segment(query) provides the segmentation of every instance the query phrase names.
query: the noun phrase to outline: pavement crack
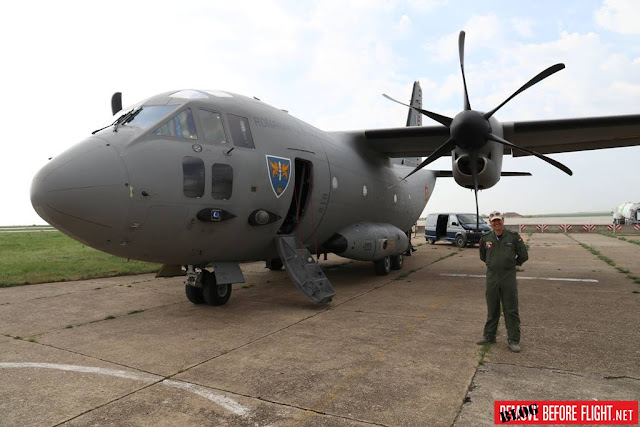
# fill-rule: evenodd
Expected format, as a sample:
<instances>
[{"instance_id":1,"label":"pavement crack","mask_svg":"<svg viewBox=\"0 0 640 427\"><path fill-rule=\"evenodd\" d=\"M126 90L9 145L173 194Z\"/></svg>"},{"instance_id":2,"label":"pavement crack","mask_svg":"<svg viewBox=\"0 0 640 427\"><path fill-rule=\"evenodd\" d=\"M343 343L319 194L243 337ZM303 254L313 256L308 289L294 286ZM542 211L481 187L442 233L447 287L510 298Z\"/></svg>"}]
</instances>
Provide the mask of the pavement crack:
<instances>
[{"instance_id":1,"label":"pavement crack","mask_svg":"<svg viewBox=\"0 0 640 427\"><path fill-rule=\"evenodd\" d=\"M621 376L604 376L603 378L608 380L623 379L630 379L636 381L640 381L640 378L637 378L629 376L623 375L619 375Z\"/></svg>"},{"instance_id":2,"label":"pavement crack","mask_svg":"<svg viewBox=\"0 0 640 427\"><path fill-rule=\"evenodd\" d=\"M171 303L157 306L153 307L119 313L117 315L113 316L110 315L103 318L87 321L82 323L66 325L63 329L70 329L68 326L75 328L86 326L92 324L99 323L104 321L113 320L127 315L140 313L145 312L150 312L159 309L179 304L184 304L184 300ZM59 331L62 329L53 329L40 333L43 334Z\"/></svg>"},{"instance_id":3,"label":"pavement crack","mask_svg":"<svg viewBox=\"0 0 640 427\"><path fill-rule=\"evenodd\" d=\"M462 412L464 408L465 404L471 403L471 398L469 395L476 387L474 385L476 377L481 368L482 368L489 363L483 360L482 362L478 363L471 378L466 391L459 408L457 412L451 425L453 427L456 423ZM490 351L490 348L486 348L484 355Z\"/></svg>"},{"instance_id":4,"label":"pavement crack","mask_svg":"<svg viewBox=\"0 0 640 427\"><path fill-rule=\"evenodd\" d=\"M560 327L549 327L542 325L529 324L525 323L521 323L521 327L526 327L532 329L550 330L566 332L571 333L586 333L599 335L606 336L616 335L617 336L625 336L627 335L635 337L638 335L632 332L626 332L620 331L612 332L608 331L605 333L597 330L587 329L574 328Z\"/></svg>"},{"instance_id":5,"label":"pavement crack","mask_svg":"<svg viewBox=\"0 0 640 427\"><path fill-rule=\"evenodd\" d=\"M64 348L58 347L54 345L37 342L33 342L33 343L41 346L55 349L61 351L84 357L98 361L118 366L129 369L134 371L141 372L159 377L162 377L163 380L170 378L160 374L152 372L139 368L130 366L117 362L86 354L72 350ZM21 338L15 338L18 339L23 339Z\"/></svg>"},{"instance_id":6,"label":"pavement crack","mask_svg":"<svg viewBox=\"0 0 640 427\"><path fill-rule=\"evenodd\" d=\"M102 404L96 406L80 413L54 425L55 427L63 425L80 417L84 415L97 410L111 404L121 400L138 392L149 388L164 381L164 378L157 381L139 388L130 392L124 394L116 398Z\"/></svg>"},{"instance_id":7,"label":"pavement crack","mask_svg":"<svg viewBox=\"0 0 640 427\"><path fill-rule=\"evenodd\" d=\"M182 382L207 388L221 392L243 397L248 399L252 399L271 404L312 413L323 416L357 422L375 426L389 427L388 425L360 419L326 412L293 404L273 400L260 396L255 396L235 391L225 389L209 385L202 384L195 382L183 380L178 380Z\"/></svg>"},{"instance_id":8,"label":"pavement crack","mask_svg":"<svg viewBox=\"0 0 640 427\"><path fill-rule=\"evenodd\" d=\"M569 370L553 367L530 365L526 365L513 363L501 362L487 362L487 364L491 364L509 366L532 369L539 369L549 371L553 373L565 375L572 375L585 378L616 379L629 379L633 380L640 381L640 378L633 377L624 375L619 376L609 375L602 375Z\"/></svg>"}]
</instances>

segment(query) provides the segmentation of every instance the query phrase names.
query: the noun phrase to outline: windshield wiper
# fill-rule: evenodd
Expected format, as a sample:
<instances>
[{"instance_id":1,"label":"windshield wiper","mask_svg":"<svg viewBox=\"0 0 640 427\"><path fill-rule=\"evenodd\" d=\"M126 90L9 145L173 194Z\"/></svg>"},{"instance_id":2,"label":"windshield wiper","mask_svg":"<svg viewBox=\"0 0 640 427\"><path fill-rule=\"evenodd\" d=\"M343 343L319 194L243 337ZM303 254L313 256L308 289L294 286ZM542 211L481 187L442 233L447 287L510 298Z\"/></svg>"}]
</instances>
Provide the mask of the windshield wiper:
<instances>
[{"instance_id":1,"label":"windshield wiper","mask_svg":"<svg viewBox=\"0 0 640 427\"><path fill-rule=\"evenodd\" d=\"M99 129L92 132L94 134L111 126L114 126L114 132L118 132L117 131L118 126L125 124L131 121L142 109L142 107L138 107L137 109L133 109L128 112L120 117L110 124L104 127Z\"/></svg>"},{"instance_id":2,"label":"windshield wiper","mask_svg":"<svg viewBox=\"0 0 640 427\"><path fill-rule=\"evenodd\" d=\"M118 132L117 131L118 126L123 125L129 122L134 119L137 114L139 114L142 109L142 107L138 107L137 109L133 109L119 118L113 123L114 127L114 132Z\"/></svg>"}]
</instances>

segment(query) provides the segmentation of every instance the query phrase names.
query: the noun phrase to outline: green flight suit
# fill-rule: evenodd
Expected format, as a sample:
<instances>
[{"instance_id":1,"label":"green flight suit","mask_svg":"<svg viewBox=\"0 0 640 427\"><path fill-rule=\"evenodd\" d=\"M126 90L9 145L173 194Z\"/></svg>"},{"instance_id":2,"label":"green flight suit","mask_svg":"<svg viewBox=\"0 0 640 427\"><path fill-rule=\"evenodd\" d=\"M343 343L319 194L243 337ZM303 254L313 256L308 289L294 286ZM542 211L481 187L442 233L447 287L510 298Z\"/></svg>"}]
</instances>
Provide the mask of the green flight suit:
<instances>
[{"instance_id":1,"label":"green flight suit","mask_svg":"<svg viewBox=\"0 0 640 427\"><path fill-rule=\"evenodd\" d=\"M518 233L505 229L499 239L493 231L483 235L480 241L480 259L487 265L486 284L486 299L488 312L487 319L484 329L484 336L492 340L495 339L500 313L500 304L502 304L506 327L509 340L518 343L520 339L520 321L518 309L518 298L516 276L516 266L522 265L528 258L526 246Z\"/></svg>"}]
</instances>

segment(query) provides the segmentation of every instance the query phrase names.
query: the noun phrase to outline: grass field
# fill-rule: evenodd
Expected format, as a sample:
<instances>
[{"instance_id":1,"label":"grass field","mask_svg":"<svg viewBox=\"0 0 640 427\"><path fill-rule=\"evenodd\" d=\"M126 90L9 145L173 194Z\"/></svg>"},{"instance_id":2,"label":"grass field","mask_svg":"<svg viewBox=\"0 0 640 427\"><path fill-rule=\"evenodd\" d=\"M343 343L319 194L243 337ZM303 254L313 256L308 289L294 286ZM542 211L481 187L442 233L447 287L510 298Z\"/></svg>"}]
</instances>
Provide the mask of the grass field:
<instances>
[{"instance_id":1,"label":"grass field","mask_svg":"<svg viewBox=\"0 0 640 427\"><path fill-rule=\"evenodd\" d=\"M59 232L35 232L13 233L0 233L0 287L5 287L59 281L64 281L154 272L159 271L161 265L135 261L131 261L103 253L75 241Z\"/></svg>"}]
</instances>

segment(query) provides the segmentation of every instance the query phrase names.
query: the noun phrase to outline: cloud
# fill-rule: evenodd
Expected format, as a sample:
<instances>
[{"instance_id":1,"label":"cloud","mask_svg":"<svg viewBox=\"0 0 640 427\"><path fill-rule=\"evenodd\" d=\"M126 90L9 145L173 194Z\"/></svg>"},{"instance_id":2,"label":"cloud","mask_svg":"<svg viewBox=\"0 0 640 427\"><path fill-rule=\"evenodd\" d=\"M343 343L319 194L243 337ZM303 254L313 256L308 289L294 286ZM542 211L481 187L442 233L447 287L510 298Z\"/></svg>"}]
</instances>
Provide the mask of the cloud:
<instances>
[{"instance_id":1,"label":"cloud","mask_svg":"<svg viewBox=\"0 0 640 427\"><path fill-rule=\"evenodd\" d=\"M608 30L619 33L626 34L640 34L640 27L638 24L638 19L640 16L640 2L633 0L605 0L604 4L600 9L595 12L595 18L598 25Z\"/></svg>"},{"instance_id":2,"label":"cloud","mask_svg":"<svg viewBox=\"0 0 640 427\"><path fill-rule=\"evenodd\" d=\"M524 38L532 38L534 34L532 29L533 23L530 19L520 18L513 18L511 21L512 25L517 34Z\"/></svg>"},{"instance_id":3,"label":"cloud","mask_svg":"<svg viewBox=\"0 0 640 427\"><path fill-rule=\"evenodd\" d=\"M445 5L450 2L447 0L408 0L409 5L415 10L422 12L426 12Z\"/></svg>"},{"instance_id":4,"label":"cloud","mask_svg":"<svg viewBox=\"0 0 640 427\"><path fill-rule=\"evenodd\" d=\"M477 15L470 18L466 21L462 28L468 36L473 35L472 37L466 37L465 42L465 52L489 45L496 39L501 38L502 30L501 22L495 14L491 13L486 15ZM447 34L434 41L429 41L422 45L424 49L434 55L433 59L442 62L447 62L457 60L458 56L458 43L459 31Z\"/></svg>"}]
</instances>

